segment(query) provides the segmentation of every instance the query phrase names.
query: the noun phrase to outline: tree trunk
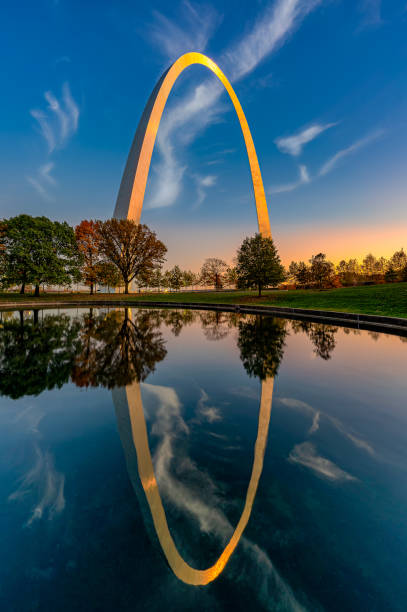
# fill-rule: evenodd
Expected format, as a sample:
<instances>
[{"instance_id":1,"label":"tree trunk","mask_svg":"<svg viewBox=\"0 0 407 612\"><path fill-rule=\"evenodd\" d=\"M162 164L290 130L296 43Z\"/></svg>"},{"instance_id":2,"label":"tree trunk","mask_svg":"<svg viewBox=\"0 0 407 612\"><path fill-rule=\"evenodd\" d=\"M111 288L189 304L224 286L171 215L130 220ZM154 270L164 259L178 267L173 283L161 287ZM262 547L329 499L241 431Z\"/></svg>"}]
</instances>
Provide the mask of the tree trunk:
<instances>
[{"instance_id":1,"label":"tree trunk","mask_svg":"<svg viewBox=\"0 0 407 612\"><path fill-rule=\"evenodd\" d=\"M23 282L21 286L20 293L21 294L25 294L25 282Z\"/></svg>"},{"instance_id":2,"label":"tree trunk","mask_svg":"<svg viewBox=\"0 0 407 612\"><path fill-rule=\"evenodd\" d=\"M34 295L35 297L39 297L40 293L40 285L38 284L35 285L35 290Z\"/></svg>"},{"instance_id":3,"label":"tree trunk","mask_svg":"<svg viewBox=\"0 0 407 612\"><path fill-rule=\"evenodd\" d=\"M127 294L129 294L129 282L125 281L125 289L124 293Z\"/></svg>"},{"instance_id":4,"label":"tree trunk","mask_svg":"<svg viewBox=\"0 0 407 612\"><path fill-rule=\"evenodd\" d=\"M258 285L258 297L261 297L261 285Z\"/></svg>"},{"instance_id":5,"label":"tree trunk","mask_svg":"<svg viewBox=\"0 0 407 612\"><path fill-rule=\"evenodd\" d=\"M38 324L38 319L39 311L38 309L34 309L33 314L33 318L35 326L36 325Z\"/></svg>"},{"instance_id":6,"label":"tree trunk","mask_svg":"<svg viewBox=\"0 0 407 612\"><path fill-rule=\"evenodd\" d=\"M94 291L93 290L93 282L91 282L90 287L90 294L92 295Z\"/></svg>"}]
</instances>

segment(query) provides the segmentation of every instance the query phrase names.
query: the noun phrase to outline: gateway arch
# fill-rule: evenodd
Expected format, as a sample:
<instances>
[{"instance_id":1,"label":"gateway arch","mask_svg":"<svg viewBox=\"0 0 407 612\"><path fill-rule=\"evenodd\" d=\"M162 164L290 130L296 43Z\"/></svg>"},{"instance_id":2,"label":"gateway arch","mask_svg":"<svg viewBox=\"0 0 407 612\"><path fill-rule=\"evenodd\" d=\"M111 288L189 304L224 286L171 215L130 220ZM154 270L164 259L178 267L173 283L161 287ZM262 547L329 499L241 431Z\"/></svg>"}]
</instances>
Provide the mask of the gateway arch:
<instances>
[{"instance_id":1,"label":"gateway arch","mask_svg":"<svg viewBox=\"0 0 407 612\"><path fill-rule=\"evenodd\" d=\"M224 86L233 104L239 120L245 143L250 167L256 206L259 232L265 237L271 237L270 223L262 178L256 152L250 130L242 108L237 96L228 79L217 65L208 57L200 53L190 52L179 57L161 77L152 92L141 117L129 154L119 190L114 213L114 218L131 219L139 224L152 154L159 126L164 108L172 88L179 75L188 67L195 64L199 64L205 66L215 74Z\"/></svg>"}]
</instances>

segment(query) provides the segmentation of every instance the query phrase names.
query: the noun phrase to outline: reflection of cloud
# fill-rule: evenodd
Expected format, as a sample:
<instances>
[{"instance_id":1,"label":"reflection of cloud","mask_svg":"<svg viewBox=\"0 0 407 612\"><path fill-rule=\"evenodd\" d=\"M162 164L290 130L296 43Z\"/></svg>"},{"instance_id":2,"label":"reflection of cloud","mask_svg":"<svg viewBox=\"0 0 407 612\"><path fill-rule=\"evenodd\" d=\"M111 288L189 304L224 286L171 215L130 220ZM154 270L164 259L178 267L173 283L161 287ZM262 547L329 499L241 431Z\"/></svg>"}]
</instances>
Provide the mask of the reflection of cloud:
<instances>
[{"instance_id":1,"label":"reflection of cloud","mask_svg":"<svg viewBox=\"0 0 407 612\"><path fill-rule=\"evenodd\" d=\"M155 402L154 421L151 431L160 439L153 459L155 473L161 495L178 509L183 512L197 523L201 532L216 537L225 545L235 529L220 508L223 496L218 486L208 474L198 468L188 455L184 444L176 444L190 431L181 414L181 404L174 389L142 383L143 406L147 405L151 420L153 412L151 399ZM267 555L255 544L243 536L241 540L241 550L250 558L241 574L253 589L265 609L274 610L280 607L285 610L299 611L303 609L296 599L290 588L280 576ZM177 477L172 476L175 465ZM204 391L203 401L208 397Z\"/></svg>"},{"instance_id":2,"label":"reflection of cloud","mask_svg":"<svg viewBox=\"0 0 407 612\"><path fill-rule=\"evenodd\" d=\"M36 408L30 405L26 408L18 413L17 414L14 420L14 423L23 423L24 425L30 433L39 433L38 426L41 421L46 413L36 410Z\"/></svg>"},{"instance_id":3,"label":"reflection of cloud","mask_svg":"<svg viewBox=\"0 0 407 612\"><path fill-rule=\"evenodd\" d=\"M37 500L25 525L30 526L34 521L42 518L46 511L49 521L64 510L65 506L64 490L65 476L56 471L52 456L48 451L44 452L36 445L35 450L36 458L34 466L24 476L18 489L9 496L9 501L19 501L31 495L35 496Z\"/></svg>"},{"instance_id":4,"label":"reflection of cloud","mask_svg":"<svg viewBox=\"0 0 407 612\"><path fill-rule=\"evenodd\" d=\"M222 420L222 418L219 413L219 409L214 406L208 406L207 403L209 398L206 392L201 388L201 396L198 402L197 411L198 416L206 420L211 423Z\"/></svg>"},{"instance_id":5,"label":"reflection of cloud","mask_svg":"<svg viewBox=\"0 0 407 612\"><path fill-rule=\"evenodd\" d=\"M290 408L297 409L301 411L304 411L313 414L316 412L314 408L305 402L302 402L304 401L293 398L278 398L278 401L284 405Z\"/></svg>"},{"instance_id":6,"label":"reflection of cloud","mask_svg":"<svg viewBox=\"0 0 407 612\"><path fill-rule=\"evenodd\" d=\"M236 395L240 397L245 397L249 399L257 400L257 402L260 398L260 392L255 389L249 386L242 386L238 387L235 387L229 390L229 393Z\"/></svg>"},{"instance_id":7,"label":"reflection of cloud","mask_svg":"<svg viewBox=\"0 0 407 612\"><path fill-rule=\"evenodd\" d=\"M320 412L315 412L315 414L313 418L313 421L308 433L311 435L316 432L319 428L319 426Z\"/></svg>"},{"instance_id":8,"label":"reflection of cloud","mask_svg":"<svg viewBox=\"0 0 407 612\"><path fill-rule=\"evenodd\" d=\"M318 431L320 423L320 417L322 416L328 420L338 431L357 447L367 452L371 455L375 455L376 453L370 444L353 433L349 432L340 420L325 413L317 410L305 402L292 398L279 398L278 401L287 407L301 411L313 417L313 422L308 432L309 436Z\"/></svg>"},{"instance_id":9,"label":"reflection of cloud","mask_svg":"<svg viewBox=\"0 0 407 612\"><path fill-rule=\"evenodd\" d=\"M356 480L356 478L343 470L331 461L317 454L314 445L308 441L295 446L291 452L290 451L289 460L293 463L297 463L314 471L317 475L325 477L331 480L339 481L340 480Z\"/></svg>"}]
</instances>

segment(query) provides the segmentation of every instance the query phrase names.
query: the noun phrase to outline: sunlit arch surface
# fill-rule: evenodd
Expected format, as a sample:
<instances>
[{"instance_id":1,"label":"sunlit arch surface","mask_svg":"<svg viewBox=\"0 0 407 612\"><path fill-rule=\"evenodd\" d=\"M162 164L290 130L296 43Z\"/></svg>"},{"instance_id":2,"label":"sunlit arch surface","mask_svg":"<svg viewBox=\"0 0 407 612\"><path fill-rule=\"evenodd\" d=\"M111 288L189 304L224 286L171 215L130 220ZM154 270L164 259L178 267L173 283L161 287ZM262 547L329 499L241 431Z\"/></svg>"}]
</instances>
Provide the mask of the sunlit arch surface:
<instances>
[{"instance_id":1,"label":"sunlit arch surface","mask_svg":"<svg viewBox=\"0 0 407 612\"><path fill-rule=\"evenodd\" d=\"M210 69L220 80L229 94L239 120L246 146L250 166L257 212L259 232L265 237L271 237L270 225L262 178L252 136L245 116L240 103L229 81L219 67L209 58L201 53L191 52L183 55L164 73L156 85L147 103L137 129L127 161L117 199L114 214L116 218L131 219L139 223L141 214L152 154L161 118L167 99L175 82L184 69L193 64L201 64Z\"/></svg>"},{"instance_id":2,"label":"sunlit arch surface","mask_svg":"<svg viewBox=\"0 0 407 612\"><path fill-rule=\"evenodd\" d=\"M264 455L266 447L271 411L274 379L270 378L262 382L262 386L257 435L254 452L253 466L247 491L245 503L241 516L236 528L224 550L213 566L203 570L195 569L186 562L179 553L170 532L155 475L149 446L140 388L140 384L136 382L126 387L113 390L113 398L118 418L118 425L127 462L130 478L134 487L137 475L131 467L130 455L132 450L126 436L121 433L125 429L120 416L125 408L130 421L132 444L135 449L137 457L137 470L150 510L156 534L169 565L176 576L185 583L196 586L205 585L216 579L223 570L235 549L249 520L263 466Z\"/></svg>"}]
</instances>

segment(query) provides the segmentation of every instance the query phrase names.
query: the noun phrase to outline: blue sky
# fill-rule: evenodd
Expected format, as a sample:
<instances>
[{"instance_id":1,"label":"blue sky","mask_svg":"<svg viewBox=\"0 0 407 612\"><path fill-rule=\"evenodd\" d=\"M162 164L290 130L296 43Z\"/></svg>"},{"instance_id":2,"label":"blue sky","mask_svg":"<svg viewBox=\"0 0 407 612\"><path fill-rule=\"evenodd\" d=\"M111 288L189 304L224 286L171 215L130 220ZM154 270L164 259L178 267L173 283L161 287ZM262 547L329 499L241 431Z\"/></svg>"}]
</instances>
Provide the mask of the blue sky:
<instances>
[{"instance_id":1,"label":"blue sky","mask_svg":"<svg viewBox=\"0 0 407 612\"><path fill-rule=\"evenodd\" d=\"M36 2L5 3L2 8L0 65L3 78L0 148L0 215L5 217L23 212L77 223L84 218L106 218L111 216L129 148L143 108L162 71L183 52L202 51L216 61L231 81L246 114L256 146L268 201L273 235L284 261L308 257L322 250L334 261L343 256L361 257L369 251L385 256L401 246L407 247L407 0L286 0L227 2L156 2L40 0ZM169 246L168 263L197 269L206 256L220 256L230 262L243 236L256 232L256 214L243 139L230 100L218 87L215 77L200 65L183 72L172 92L161 123L151 168L142 218Z\"/></svg>"}]
</instances>

